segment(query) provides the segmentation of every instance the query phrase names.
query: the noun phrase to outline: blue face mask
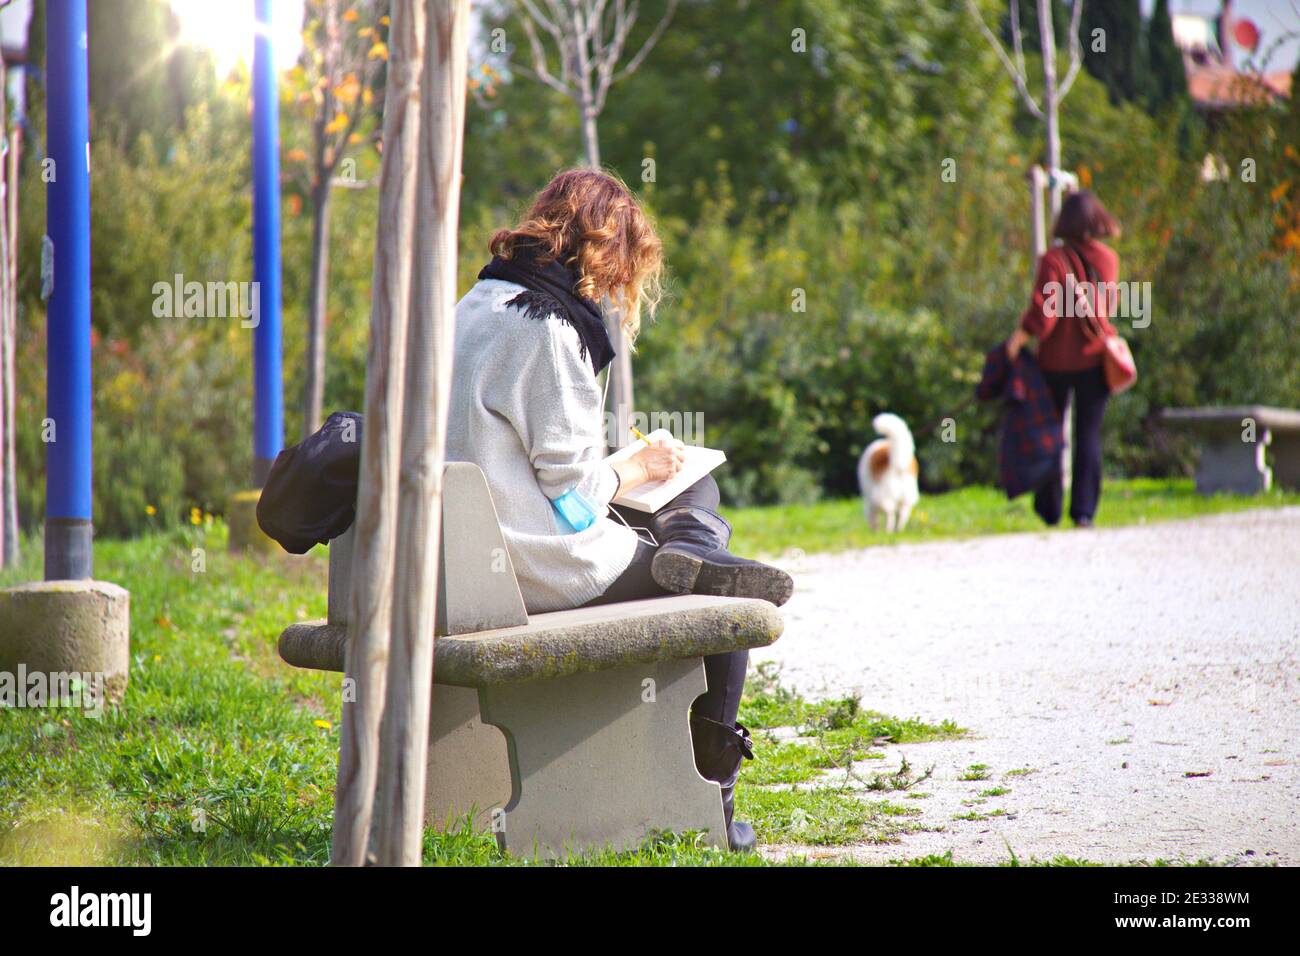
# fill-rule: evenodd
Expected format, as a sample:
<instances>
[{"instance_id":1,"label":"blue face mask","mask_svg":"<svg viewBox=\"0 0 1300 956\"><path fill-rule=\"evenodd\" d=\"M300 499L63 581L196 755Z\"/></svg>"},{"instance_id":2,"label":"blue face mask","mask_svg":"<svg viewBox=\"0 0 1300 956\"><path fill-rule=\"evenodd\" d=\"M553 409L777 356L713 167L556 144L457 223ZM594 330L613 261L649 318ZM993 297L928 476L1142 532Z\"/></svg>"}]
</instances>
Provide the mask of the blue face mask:
<instances>
[{"instance_id":1,"label":"blue face mask","mask_svg":"<svg viewBox=\"0 0 1300 956\"><path fill-rule=\"evenodd\" d=\"M598 516L595 506L574 488L551 502L557 516L557 522L562 533L574 533L585 530L593 524Z\"/></svg>"}]
</instances>

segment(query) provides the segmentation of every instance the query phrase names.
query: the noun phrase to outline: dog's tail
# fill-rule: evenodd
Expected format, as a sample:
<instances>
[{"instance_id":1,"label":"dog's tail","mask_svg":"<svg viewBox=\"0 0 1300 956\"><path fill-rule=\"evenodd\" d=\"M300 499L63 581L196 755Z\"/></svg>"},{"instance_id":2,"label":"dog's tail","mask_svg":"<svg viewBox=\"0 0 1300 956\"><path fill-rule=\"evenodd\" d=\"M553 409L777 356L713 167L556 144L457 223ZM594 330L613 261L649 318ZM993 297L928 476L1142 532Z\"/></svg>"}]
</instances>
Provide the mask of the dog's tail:
<instances>
[{"instance_id":1,"label":"dog's tail","mask_svg":"<svg viewBox=\"0 0 1300 956\"><path fill-rule=\"evenodd\" d=\"M915 447L912 434L905 422L897 415L890 413L882 413L874 417L872 424L875 431L886 438L889 443L891 466L902 469L910 467L915 455Z\"/></svg>"}]
</instances>

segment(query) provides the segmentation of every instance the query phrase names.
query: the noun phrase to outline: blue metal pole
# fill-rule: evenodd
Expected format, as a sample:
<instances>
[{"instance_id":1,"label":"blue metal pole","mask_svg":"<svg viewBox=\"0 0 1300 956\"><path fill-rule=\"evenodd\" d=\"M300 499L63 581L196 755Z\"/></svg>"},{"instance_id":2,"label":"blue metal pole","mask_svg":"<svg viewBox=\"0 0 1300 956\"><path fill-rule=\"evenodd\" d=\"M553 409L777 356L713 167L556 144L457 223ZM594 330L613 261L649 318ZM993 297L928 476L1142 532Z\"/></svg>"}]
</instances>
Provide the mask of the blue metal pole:
<instances>
[{"instance_id":1,"label":"blue metal pole","mask_svg":"<svg viewBox=\"0 0 1300 956\"><path fill-rule=\"evenodd\" d=\"M52 246L53 285L48 304L47 347L47 409L54 433L47 442L46 507L44 573L47 580L84 579L92 577L92 439L90 261L90 203L86 0L49 0L46 8L48 156L54 163L47 187L47 234Z\"/></svg>"},{"instance_id":2,"label":"blue metal pole","mask_svg":"<svg viewBox=\"0 0 1300 956\"><path fill-rule=\"evenodd\" d=\"M283 422L281 320L280 211L278 97L272 46L272 0L254 0L256 25L253 67L253 179L254 279L258 284L260 303L254 335L254 486L261 487L274 459L283 446Z\"/></svg>"}]
</instances>

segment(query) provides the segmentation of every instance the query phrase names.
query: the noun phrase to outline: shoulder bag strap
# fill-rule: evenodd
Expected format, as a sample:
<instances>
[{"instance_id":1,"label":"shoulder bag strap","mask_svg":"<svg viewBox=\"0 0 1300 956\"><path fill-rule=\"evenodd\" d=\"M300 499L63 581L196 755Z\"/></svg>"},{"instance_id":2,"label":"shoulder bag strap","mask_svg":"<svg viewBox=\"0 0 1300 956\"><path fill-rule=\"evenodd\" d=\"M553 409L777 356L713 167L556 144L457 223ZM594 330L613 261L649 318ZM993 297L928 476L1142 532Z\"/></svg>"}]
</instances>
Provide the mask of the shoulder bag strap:
<instances>
[{"instance_id":1,"label":"shoulder bag strap","mask_svg":"<svg viewBox=\"0 0 1300 956\"><path fill-rule=\"evenodd\" d=\"M1063 247L1068 263L1072 254L1083 269L1075 271L1071 262L1071 270L1077 282L1080 270L1085 277L1091 288L1091 295L1090 300L1092 315L1079 317L1083 320L1085 331L1095 338L1104 339L1104 332L1100 317L1096 315L1097 309L1097 301L1100 294L1098 288L1098 275L1078 248L1072 244L1068 244Z\"/></svg>"}]
</instances>

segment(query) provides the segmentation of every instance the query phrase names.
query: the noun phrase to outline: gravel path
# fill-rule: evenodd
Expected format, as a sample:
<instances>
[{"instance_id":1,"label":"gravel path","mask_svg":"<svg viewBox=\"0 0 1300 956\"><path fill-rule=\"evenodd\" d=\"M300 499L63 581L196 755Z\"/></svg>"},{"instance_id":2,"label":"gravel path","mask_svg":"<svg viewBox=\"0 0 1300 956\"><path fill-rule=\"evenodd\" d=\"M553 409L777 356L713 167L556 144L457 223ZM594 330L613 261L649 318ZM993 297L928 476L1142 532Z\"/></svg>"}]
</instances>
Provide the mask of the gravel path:
<instances>
[{"instance_id":1,"label":"gravel path","mask_svg":"<svg viewBox=\"0 0 1300 956\"><path fill-rule=\"evenodd\" d=\"M816 857L848 852L866 861L888 861L950 851L957 862L1004 862L1010 847L1021 860L1068 855L1106 863L1156 859L1300 865L1300 507L1114 529L1007 535L957 542L901 545L786 562L798 582L782 640L754 656L782 664L782 682L813 698L859 693L867 708L934 721L949 717L972 732L961 740L885 748L889 761L872 761L871 772L895 767L904 755L916 770L935 769L921 788L929 799L897 801L923 809L916 823L943 830L910 833L894 844L829 849L797 848ZM988 782L958 779L974 763L988 766ZM1010 793L963 805L993 786L1010 787ZM1000 810L1007 815L968 822L954 816Z\"/></svg>"}]
</instances>

